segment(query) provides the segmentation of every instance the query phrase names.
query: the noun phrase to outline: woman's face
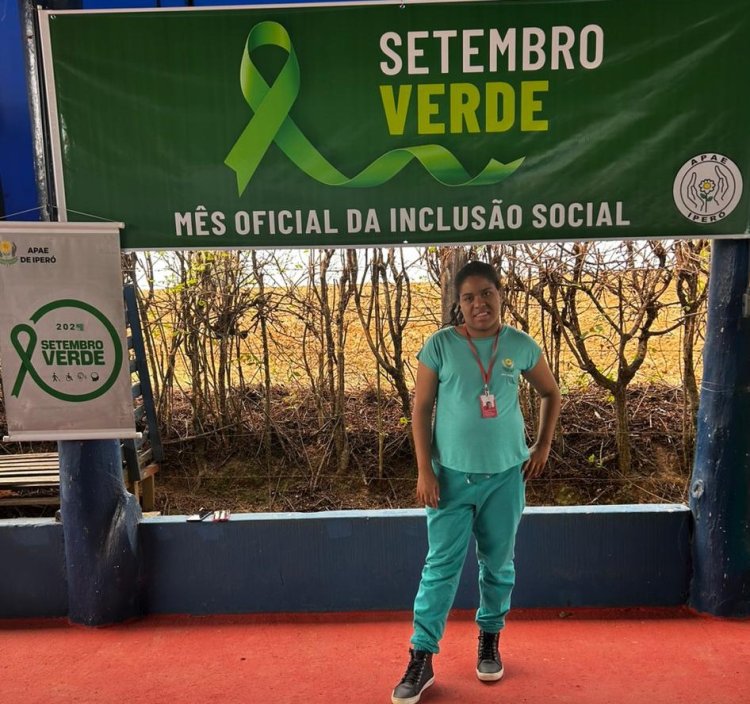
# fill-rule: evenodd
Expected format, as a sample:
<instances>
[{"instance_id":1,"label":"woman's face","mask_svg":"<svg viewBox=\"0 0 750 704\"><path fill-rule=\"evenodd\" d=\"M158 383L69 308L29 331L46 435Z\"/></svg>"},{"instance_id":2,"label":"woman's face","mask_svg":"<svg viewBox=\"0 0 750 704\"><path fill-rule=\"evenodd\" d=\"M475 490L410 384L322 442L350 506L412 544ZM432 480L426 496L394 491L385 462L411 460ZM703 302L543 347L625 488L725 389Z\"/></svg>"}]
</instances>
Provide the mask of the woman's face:
<instances>
[{"instance_id":1,"label":"woman's face","mask_svg":"<svg viewBox=\"0 0 750 704\"><path fill-rule=\"evenodd\" d=\"M482 276L475 275L467 278L462 284L459 290L459 305L469 333L473 336L480 337L493 335L498 331L501 302L500 294L493 282Z\"/></svg>"}]
</instances>

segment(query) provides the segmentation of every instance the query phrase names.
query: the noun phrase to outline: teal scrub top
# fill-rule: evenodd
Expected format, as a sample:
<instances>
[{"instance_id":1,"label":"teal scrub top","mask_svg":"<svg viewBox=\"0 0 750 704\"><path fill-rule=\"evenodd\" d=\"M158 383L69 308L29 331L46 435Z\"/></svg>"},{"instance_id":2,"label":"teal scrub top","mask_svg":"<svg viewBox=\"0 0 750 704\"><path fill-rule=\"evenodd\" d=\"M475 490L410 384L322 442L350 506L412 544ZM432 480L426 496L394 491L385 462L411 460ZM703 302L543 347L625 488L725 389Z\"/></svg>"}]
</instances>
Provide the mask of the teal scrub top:
<instances>
[{"instance_id":1,"label":"teal scrub top","mask_svg":"<svg viewBox=\"0 0 750 704\"><path fill-rule=\"evenodd\" d=\"M525 441L524 420L519 406L518 387L520 374L535 367L542 354L539 346L529 335L503 324L498 340L497 356L488 389L495 397L497 416L492 418L482 418L480 399L484 386L481 372L467 339L453 326L441 329L428 339L416 357L437 374L438 380L432 442L432 456L434 461L449 469L469 473L499 473L523 463L529 458L529 451ZM484 338L472 338L485 369L489 367L495 335Z\"/></svg>"}]
</instances>

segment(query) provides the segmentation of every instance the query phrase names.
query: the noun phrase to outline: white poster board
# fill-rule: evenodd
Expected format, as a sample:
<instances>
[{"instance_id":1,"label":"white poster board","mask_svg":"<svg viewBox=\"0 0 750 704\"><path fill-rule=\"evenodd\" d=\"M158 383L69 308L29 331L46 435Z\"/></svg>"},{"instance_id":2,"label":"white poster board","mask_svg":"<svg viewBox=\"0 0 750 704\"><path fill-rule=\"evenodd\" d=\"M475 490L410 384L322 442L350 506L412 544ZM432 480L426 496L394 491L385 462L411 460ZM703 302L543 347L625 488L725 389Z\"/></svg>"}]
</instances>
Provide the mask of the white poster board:
<instances>
[{"instance_id":1,"label":"white poster board","mask_svg":"<svg viewBox=\"0 0 750 704\"><path fill-rule=\"evenodd\" d=\"M5 441L120 439L138 437L134 423L120 263L119 223L4 223L0 224L0 362L8 431Z\"/></svg>"}]
</instances>

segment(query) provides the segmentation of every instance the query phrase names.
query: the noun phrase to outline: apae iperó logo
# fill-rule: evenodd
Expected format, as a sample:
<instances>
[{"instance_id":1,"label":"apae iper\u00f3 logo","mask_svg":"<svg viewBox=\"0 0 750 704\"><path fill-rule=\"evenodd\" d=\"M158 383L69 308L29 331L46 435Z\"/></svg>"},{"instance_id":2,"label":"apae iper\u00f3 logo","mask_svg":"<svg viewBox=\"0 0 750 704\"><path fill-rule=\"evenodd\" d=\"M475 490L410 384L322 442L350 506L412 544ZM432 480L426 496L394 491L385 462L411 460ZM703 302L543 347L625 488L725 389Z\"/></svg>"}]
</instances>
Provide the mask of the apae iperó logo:
<instances>
[{"instance_id":1,"label":"apae iper\u00f3 logo","mask_svg":"<svg viewBox=\"0 0 750 704\"><path fill-rule=\"evenodd\" d=\"M17 255L16 257L17 248L15 243L7 240L0 240L0 264L7 265L11 265L17 263Z\"/></svg>"},{"instance_id":2,"label":"apae iper\u00f3 logo","mask_svg":"<svg viewBox=\"0 0 750 704\"><path fill-rule=\"evenodd\" d=\"M705 153L697 155L685 162L676 175L673 188L674 201L680 212L687 218L693 222L710 224L723 219L735 209L742 195L743 183L741 172L735 163L726 156L715 153Z\"/></svg>"}]
</instances>

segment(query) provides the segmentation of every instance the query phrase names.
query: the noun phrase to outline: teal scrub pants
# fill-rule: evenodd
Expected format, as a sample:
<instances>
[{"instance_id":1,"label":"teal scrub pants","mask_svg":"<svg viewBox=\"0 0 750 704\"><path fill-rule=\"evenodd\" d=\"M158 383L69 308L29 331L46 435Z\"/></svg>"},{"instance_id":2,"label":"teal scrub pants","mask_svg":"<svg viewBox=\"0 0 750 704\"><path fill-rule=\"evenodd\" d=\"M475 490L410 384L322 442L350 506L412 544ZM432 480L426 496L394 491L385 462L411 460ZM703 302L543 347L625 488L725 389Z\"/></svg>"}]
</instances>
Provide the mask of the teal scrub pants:
<instances>
[{"instance_id":1,"label":"teal scrub pants","mask_svg":"<svg viewBox=\"0 0 750 704\"><path fill-rule=\"evenodd\" d=\"M511 593L515 582L514 549L516 534L525 503L525 486L522 474L522 464L500 473L492 474L463 473L441 467L435 467L440 487L440 500L437 509L426 507L429 548L414 606L414 630L411 641L414 648L437 654L449 611L454 601L471 532L475 536L479 573L479 607L476 613L476 621L480 629L492 633L499 632L503 628L510 605Z\"/></svg>"}]
</instances>

